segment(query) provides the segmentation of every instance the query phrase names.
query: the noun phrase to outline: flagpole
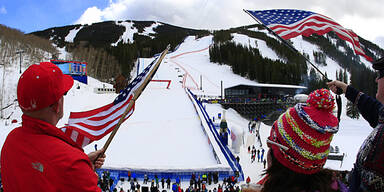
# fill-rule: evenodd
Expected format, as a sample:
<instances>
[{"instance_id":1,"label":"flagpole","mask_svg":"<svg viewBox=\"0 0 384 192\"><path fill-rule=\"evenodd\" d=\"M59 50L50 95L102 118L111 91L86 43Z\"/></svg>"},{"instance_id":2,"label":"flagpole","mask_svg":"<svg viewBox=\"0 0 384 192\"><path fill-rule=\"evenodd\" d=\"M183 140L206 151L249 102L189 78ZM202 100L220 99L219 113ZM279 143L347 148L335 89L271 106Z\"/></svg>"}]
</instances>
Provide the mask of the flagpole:
<instances>
[{"instance_id":1,"label":"flagpole","mask_svg":"<svg viewBox=\"0 0 384 192\"><path fill-rule=\"evenodd\" d=\"M141 85L134 91L133 96L126 109L122 115L119 121L111 133L108 139L104 145L102 149L102 153L100 153L94 161L95 161L105 153L108 148L110 144L117 132L122 123L123 123L126 116L132 108L135 102L147 85L152 78L155 72L158 68L160 64L169 50L170 49L170 45L167 46L167 47L162 53L159 59L153 68L149 73L147 77Z\"/></svg>"},{"instance_id":2,"label":"flagpole","mask_svg":"<svg viewBox=\"0 0 384 192\"><path fill-rule=\"evenodd\" d=\"M251 16L254 20L265 28L276 37L282 42L289 47L292 51L296 52L305 58L307 62L309 62L313 68L314 67L327 81L330 81L317 67L306 57L299 51L284 39L277 34L268 27L263 23L246 10L244 8L243 11L244 11Z\"/></svg>"}]
</instances>

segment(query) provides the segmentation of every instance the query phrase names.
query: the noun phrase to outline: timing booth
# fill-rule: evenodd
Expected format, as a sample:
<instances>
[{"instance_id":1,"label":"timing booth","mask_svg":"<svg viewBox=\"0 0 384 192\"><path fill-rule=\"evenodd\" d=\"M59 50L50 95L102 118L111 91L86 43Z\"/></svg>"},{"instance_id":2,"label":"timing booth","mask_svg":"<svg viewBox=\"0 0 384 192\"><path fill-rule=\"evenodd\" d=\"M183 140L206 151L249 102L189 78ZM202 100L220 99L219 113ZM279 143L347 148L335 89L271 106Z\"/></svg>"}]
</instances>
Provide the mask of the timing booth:
<instances>
[{"instance_id":1,"label":"timing booth","mask_svg":"<svg viewBox=\"0 0 384 192\"><path fill-rule=\"evenodd\" d=\"M83 83L86 84L87 84L87 63L85 62L73 61L55 60L53 60L49 61L53 63L56 65L62 70L63 74L71 75L73 79Z\"/></svg>"}]
</instances>

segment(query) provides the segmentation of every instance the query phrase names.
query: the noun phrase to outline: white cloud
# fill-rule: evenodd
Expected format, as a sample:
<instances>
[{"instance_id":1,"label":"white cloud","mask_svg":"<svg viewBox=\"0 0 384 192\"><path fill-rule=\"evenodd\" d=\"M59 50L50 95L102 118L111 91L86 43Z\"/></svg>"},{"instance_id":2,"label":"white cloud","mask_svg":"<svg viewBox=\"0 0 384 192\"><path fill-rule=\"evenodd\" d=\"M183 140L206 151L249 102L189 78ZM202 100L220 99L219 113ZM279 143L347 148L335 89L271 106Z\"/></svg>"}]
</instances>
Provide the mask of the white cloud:
<instances>
[{"instance_id":1,"label":"white cloud","mask_svg":"<svg viewBox=\"0 0 384 192\"><path fill-rule=\"evenodd\" d=\"M94 6L87 9L75 23L82 24L89 24L97 22L100 22L104 20L103 18L103 14L105 14L101 10Z\"/></svg>"},{"instance_id":2,"label":"white cloud","mask_svg":"<svg viewBox=\"0 0 384 192\"><path fill-rule=\"evenodd\" d=\"M5 7L3 6L1 6L0 9L0 14L7 14L7 11Z\"/></svg>"},{"instance_id":3,"label":"white cloud","mask_svg":"<svg viewBox=\"0 0 384 192\"><path fill-rule=\"evenodd\" d=\"M277 0L273 1L267 0L184 0L180 1L170 0L109 0L109 6L101 10L95 7L88 8L76 23L86 23L109 20L150 20L159 21L178 26L199 29L222 29L257 23L253 19L246 14L243 9L259 10L264 9L278 9L282 8L293 9L302 9L317 12L330 17L345 27L351 29L364 38L372 41L376 36L383 36L384 32L384 26L379 24L384 22L384 13L377 10L382 5L382 0L372 0L368 3L364 3L359 0L342 0L338 1L330 0L317 1L299 0Z\"/></svg>"},{"instance_id":4,"label":"white cloud","mask_svg":"<svg viewBox=\"0 0 384 192\"><path fill-rule=\"evenodd\" d=\"M376 37L374 40L374 43L378 45L380 48L384 49L384 36L378 36L380 37Z\"/></svg>"}]
</instances>

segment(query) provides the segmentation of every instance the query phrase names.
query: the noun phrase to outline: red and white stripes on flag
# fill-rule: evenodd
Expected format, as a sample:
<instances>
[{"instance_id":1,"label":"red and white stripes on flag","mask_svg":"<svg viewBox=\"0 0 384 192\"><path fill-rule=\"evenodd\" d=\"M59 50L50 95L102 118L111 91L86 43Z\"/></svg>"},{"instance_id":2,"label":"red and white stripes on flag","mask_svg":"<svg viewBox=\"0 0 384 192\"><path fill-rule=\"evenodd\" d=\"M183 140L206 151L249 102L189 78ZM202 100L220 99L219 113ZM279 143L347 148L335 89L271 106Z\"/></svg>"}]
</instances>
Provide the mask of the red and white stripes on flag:
<instances>
[{"instance_id":1,"label":"red and white stripes on flag","mask_svg":"<svg viewBox=\"0 0 384 192\"><path fill-rule=\"evenodd\" d=\"M71 112L67 125L61 128L63 132L79 145L83 147L94 141L102 138L113 130L126 110L130 102L133 99L135 91L143 84L155 65L154 64L158 58L157 58L142 71L126 88L122 90L113 102L102 107L88 111L80 112ZM124 121L129 118L132 114L134 110L134 104L129 112L124 116Z\"/></svg>"},{"instance_id":2,"label":"red and white stripes on flag","mask_svg":"<svg viewBox=\"0 0 384 192\"><path fill-rule=\"evenodd\" d=\"M351 30L343 27L330 18L323 15L308 11L301 10L287 9L275 9L277 10L246 11L256 18L281 37L286 40L300 35L308 36L314 33L322 35L330 31L334 31L340 38L347 41L351 43L354 49L355 53L363 56L369 61L373 61L373 59L367 56L364 52L360 45L358 36Z\"/></svg>"},{"instance_id":3,"label":"red and white stripes on flag","mask_svg":"<svg viewBox=\"0 0 384 192\"><path fill-rule=\"evenodd\" d=\"M233 129L231 132L231 140L234 141L236 140L236 136L233 132Z\"/></svg>"},{"instance_id":4,"label":"red and white stripes on flag","mask_svg":"<svg viewBox=\"0 0 384 192\"><path fill-rule=\"evenodd\" d=\"M125 112L126 108L133 97L133 94L124 101L116 105L112 103L102 107L93 110L82 112L75 112L70 114L70 117L67 125L62 128L63 132L67 135L80 146L84 147L93 141L98 140L102 138L113 130L114 127L116 126L124 112ZM135 109L132 107L128 114L125 116L124 120L128 119Z\"/></svg>"}]
</instances>

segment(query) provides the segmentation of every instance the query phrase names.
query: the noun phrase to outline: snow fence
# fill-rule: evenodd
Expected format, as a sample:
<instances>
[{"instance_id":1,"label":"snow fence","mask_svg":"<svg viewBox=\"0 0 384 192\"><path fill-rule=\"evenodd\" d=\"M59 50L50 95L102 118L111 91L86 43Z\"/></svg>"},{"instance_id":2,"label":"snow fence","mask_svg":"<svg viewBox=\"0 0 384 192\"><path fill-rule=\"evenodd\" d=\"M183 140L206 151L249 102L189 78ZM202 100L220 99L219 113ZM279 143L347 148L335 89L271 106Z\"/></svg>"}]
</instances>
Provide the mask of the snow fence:
<instances>
[{"instance_id":1,"label":"snow fence","mask_svg":"<svg viewBox=\"0 0 384 192\"><path fill-rule=\"evenodd\" d=\"M210 140L214 150L215 150L215 154L219 157L220 163L224 163L226 161L229 165L231 167L232 171L231 175L236 175L237 172L238 176L238 181L243 181L244 179L244 175L241 166L237 161L235 157L227 146L223 144L219 138L219 135L212 121L201 102L200 102L194 94L188 89L186 89L186 91L190 97L196 109L201 120L202 124L206 131L205 131L207 135ZM220 158L222 154L225 158L225 160L221 158ZM216 141L214 142L211 141Z\"/></svg>"}]
</instances>

